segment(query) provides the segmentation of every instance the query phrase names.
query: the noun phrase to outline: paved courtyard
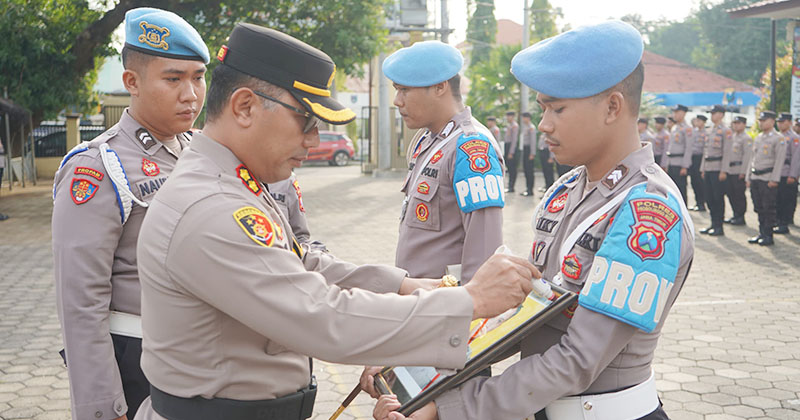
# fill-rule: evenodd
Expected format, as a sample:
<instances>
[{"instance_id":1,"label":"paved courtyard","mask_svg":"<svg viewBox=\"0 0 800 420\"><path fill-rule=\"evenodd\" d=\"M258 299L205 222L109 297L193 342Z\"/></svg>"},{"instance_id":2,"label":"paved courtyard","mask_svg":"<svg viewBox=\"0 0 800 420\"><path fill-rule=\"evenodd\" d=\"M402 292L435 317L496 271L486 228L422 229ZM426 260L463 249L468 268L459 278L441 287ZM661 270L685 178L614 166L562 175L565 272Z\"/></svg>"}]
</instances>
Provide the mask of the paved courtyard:
<instances>
[{"instance_id":1,"label":"paved courtyard","mask_svg":"<svg viewBox=\"0 0 800 420\"><path fill-rule=\"evenodd\" d=\"M695 263L682 293L667 320L656 356L657 385L666 410L672 419L800 419L800 228L794 228L791 236L776 235L776 246L770 248L747 245L746 238L756 234L756 214L748 212L746 227L726 227L726 236L718 239L697 234ZM0 193L0 211L12 217L0 224L0 419L70 419L67 373L57 352L62 346L55 306L50 238L51 192L46 180L40 186ZM333 254L355 263L393 263L401 194L399 177L377 178L361 176L357 165L340 168L315 165L297 170L313 237L326 243ZM320 385L314 420L326 420L357 381L361 367L316 362L315 369ZM518 255L528 253L531 237L530 219L536 200L511 194L507 199L504 226L505 241ZM362 393L340 419L371 419L372 401ZM708 213L694 214L697 229L709 225ZM514 361L514 357L493 367L497 373Z\"/></svg>"}]
</instances>

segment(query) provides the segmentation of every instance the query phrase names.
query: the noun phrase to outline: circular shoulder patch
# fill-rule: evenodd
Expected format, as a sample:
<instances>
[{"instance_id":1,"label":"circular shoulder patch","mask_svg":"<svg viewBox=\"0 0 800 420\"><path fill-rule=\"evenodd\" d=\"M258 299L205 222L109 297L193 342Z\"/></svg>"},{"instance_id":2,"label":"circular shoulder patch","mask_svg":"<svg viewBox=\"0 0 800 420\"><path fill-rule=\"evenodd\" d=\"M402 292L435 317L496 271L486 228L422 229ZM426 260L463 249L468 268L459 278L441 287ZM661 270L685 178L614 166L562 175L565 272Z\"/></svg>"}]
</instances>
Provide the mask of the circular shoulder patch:
<instances>
[{"instance_id":1,"label":"circular shoulder patch","mask_svg":"<svg viewBox=\"0 0 800 420\"><path fill-rule=\"evenodd\" d=\"M272 221L260 210L251 206L247 206L239 209L233 213L233 217L239 225L250 238L258 244L267 247L271 247L275 243L276 228Z\"/></svg>"}]
</instances>

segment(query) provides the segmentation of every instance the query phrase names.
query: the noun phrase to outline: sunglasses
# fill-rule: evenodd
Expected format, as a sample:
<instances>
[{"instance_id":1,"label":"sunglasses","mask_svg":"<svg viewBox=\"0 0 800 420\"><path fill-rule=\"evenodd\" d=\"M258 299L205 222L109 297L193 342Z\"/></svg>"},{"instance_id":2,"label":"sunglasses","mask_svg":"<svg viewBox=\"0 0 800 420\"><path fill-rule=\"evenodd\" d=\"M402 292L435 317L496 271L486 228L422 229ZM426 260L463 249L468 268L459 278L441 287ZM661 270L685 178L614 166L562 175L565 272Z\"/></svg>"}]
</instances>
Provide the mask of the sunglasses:
<instances>
[{"instance_id":1,"label":"sunglasses","mask_svg":"<svg viewBox=\"0 0 800 420\"><path fill-rule=\"evenodd\" d=\"M312 114L308 112L283 102L275 98L254 90L253 91L256 95L268 100L272 101L307 118L306 123L303 129L303 133L307 133L319 126L320 122L319 118Z\"/></svg>"}]
</instances>

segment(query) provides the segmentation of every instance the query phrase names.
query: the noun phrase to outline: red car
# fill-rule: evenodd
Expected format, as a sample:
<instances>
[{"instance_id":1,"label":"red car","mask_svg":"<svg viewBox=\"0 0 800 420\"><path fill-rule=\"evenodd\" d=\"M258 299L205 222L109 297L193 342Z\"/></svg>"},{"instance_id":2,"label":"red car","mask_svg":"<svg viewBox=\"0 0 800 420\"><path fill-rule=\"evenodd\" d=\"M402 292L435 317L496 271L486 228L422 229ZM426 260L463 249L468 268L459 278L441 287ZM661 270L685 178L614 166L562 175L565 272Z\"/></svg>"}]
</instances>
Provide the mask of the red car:
<instances>
[{"instance_id":1,"label":"red car","mask_svg":"<svg viewBox=\"0 0 800 420\"><path fill-rule=\"evenodd\" d=\"M330 165L343 166L347 165L349 161L354 155L354 149L352 141L344 134L331 131L319 131L320 145L317 147L309 150L308 161L328 161Z\"/></svg>"}]
</instances>

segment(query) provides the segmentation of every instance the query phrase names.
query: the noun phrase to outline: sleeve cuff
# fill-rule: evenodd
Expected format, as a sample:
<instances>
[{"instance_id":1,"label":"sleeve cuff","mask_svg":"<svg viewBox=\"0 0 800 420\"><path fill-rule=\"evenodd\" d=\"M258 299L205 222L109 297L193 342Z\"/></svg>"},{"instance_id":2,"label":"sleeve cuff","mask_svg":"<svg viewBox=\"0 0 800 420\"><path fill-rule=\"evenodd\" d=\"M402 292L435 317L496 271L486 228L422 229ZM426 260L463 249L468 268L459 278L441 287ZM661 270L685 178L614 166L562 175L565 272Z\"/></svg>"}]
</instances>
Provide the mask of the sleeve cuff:
<instances>
[{"instance_id":1,"label":"sleeve cuff","mask_svg":"<svg viewBox=\"0 0 800 420\"><path fill-rule=\"evenodd\" d=\"M460 388L455 388L444 393L435 399L434 398L439 420L464 420L468 418L465 405L461 397Z\"/></svg>"},{"instance_id":2,"label":"sleeve cuff","mask_svg":"<svg viewBox=\"0 0 800 420\"><path fill-rule=\"evenodd\" d=\"M128 407L123 393L111 399L107 400L99 401L74 407L73 412L73 418L79 419L112 420L122 416L128 412Z\"/></svg>"}]
</instances>

